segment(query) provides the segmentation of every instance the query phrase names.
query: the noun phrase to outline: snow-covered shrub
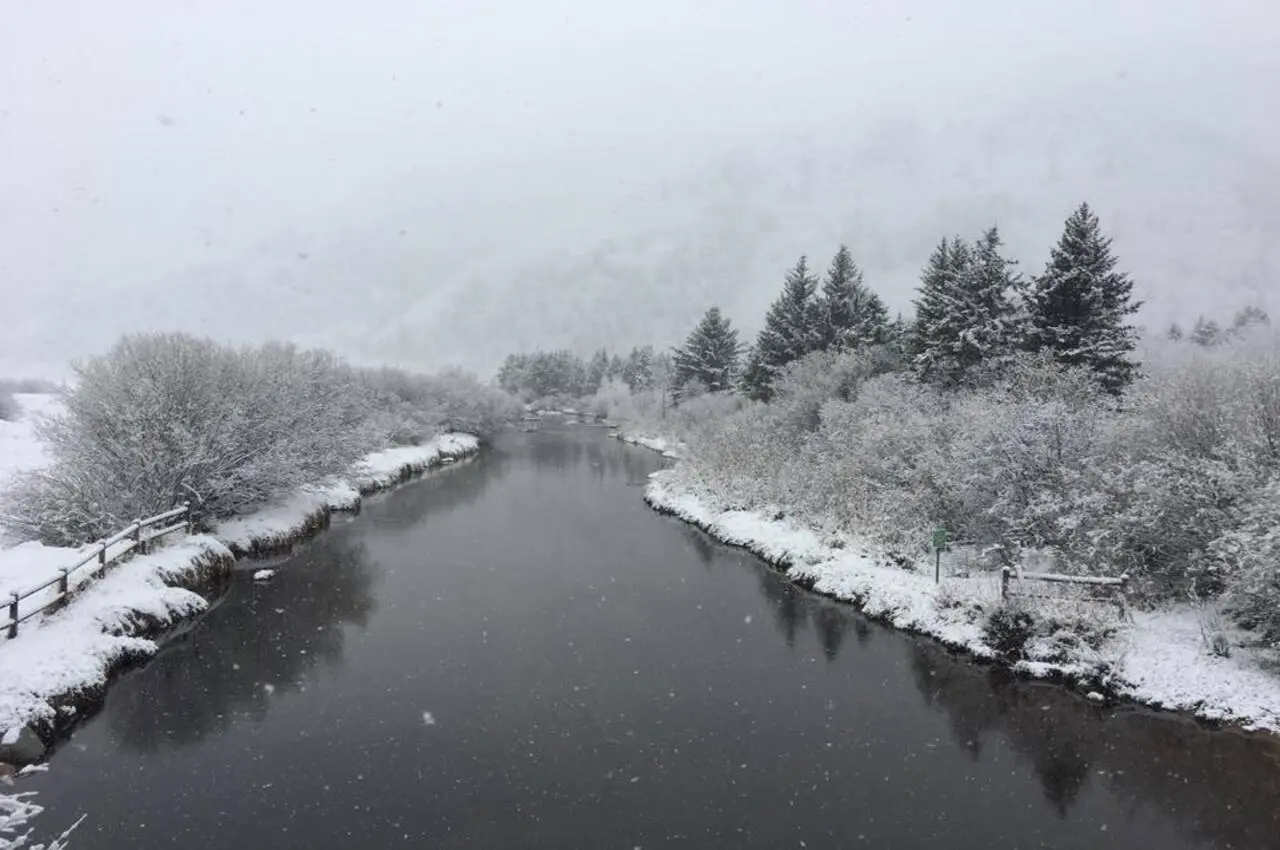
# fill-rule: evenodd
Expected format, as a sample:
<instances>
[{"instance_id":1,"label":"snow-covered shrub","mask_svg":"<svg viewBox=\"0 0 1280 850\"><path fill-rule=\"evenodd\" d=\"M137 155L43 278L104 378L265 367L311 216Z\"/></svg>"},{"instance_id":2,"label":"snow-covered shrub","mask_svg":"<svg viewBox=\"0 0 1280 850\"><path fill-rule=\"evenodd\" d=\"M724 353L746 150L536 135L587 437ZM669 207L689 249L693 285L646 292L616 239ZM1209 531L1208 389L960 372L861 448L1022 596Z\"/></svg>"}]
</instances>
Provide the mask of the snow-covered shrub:
<instances>
[{"instance_id":1,"label":"snow-covered shrub","mask_svg":"<svg viewBox=\"0 0 1280 850\"><path fill-rule=\"evenodd\" d=\"M466 432L485 440L522 413L522 406L515 398L495 387L484 385L472 374L459 370L448 370L436 375L424 376L426 402L438 412L444 430Z\"/></svg>"},{"instance_id":2,"label":"snow-covered shrub","mask_svg":"<svg viewBox=\"0 0 1280 850\"><path fill-rule=\"evenodd\" d=\"M1260 490L1249 503L1236 511L1234 526L1209 545L1209 555L1225 586L1225 605L1227 612L1243 626L1258 630L1263 638L1274 647L1280 647L1280 478Z\"/></svg>"},{"instance_id":3,"label":"snow-covered shrub","mask_svg":"<svg viewBox=\"0 0 1280 850\"><path fill-rule=\"evenodd\" d=\"M495 387L483 385L474 375L459 371L449 371L433 376L415 374L393 368L363 371L360 378L370 394L370 415L373 427L394 445L419 444L446 430L464 431L485 439L505 424L518 417L523 409L515 397Z\"/></svg>"},{"instance_id":4,"label":"snow-covered shrub","mask_svg":"<svg viewBox=\"0 0 1280 850\"><path fill-rule=\"evenodd\" d=\"M983 635L985 643L998 655L1007 661L1019 660L1025 657L1026 649L1036 630L1035 619L1026 606L1017 601L1008 601L992 610L983 625Z\"/></svg>"},{"instance_id":5,"label":"snow-covered shrub","mask_svg":"<svg viewBox=\"0 0 1280 850\"><path fill-rule=\"evenodd\" d=\"M76 365L76 384L64 397L63 411L36 426L54 462L48 468L23 476L7 495L6 513L12 526L48 542L66 544L92 539L189 499L200 517L224 517L330 474L346 471L354 460L376 445L366 425L367 398L352 370L325 352L302 352L280 343L237 351L181 334L144 334L125 337L107 354Z\"/></svg>"},{"instance_id":6,"label":"snow-covered shrub","mask_svg":"<svg viewBox=\"0 0 1280 850\"><path fill-rule=\"evenodd\" d=\"M50 543L69 544L94 538L188 500L199 519L225 518L306 484L349 470L355 459L394 440L413 441L450 427L485 435L515 414L515 401L461 373L429 378L395 372L359 373L329 353L274 343L254 348L233 349L181 334L144 334L125 337L109 353L77 365L75 387L64 395L64 410L36 426L54 462L47 468L21 476L5 495L6 525Z\"/></svg>"},{"instance_id":7,"label":"snow-covered shrub","mask_svg":"<svg viewBox=\"0 0 1280 850\"><path fill-rule=\"evenodd\" d=\"M20 406L14 398L12 394L6 391L0 390L0 421L15 421L20 418L22 414L22 410Z\"/></svg>"}]
</instances>

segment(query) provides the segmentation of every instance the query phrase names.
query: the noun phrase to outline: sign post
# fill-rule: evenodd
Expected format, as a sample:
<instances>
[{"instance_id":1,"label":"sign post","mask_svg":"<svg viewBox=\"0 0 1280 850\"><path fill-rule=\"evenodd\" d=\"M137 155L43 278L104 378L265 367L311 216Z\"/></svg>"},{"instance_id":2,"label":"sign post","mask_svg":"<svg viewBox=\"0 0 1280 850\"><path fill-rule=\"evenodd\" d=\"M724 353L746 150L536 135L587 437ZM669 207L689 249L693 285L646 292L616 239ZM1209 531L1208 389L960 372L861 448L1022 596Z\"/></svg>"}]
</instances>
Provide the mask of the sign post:
<instances>
[{"instance_id":1,"label":"sign post","mask_svg":"<svg viewBox=\"0 0 1280 850\"><path fill-rule=\"evenodd\" d=\"M943 550L947 545L950 538L949 532L945 528L940 526L932 532L931 543L935 551L935 583L940 583L940 566L941 554Z\"/></svg>"}]
</instances>

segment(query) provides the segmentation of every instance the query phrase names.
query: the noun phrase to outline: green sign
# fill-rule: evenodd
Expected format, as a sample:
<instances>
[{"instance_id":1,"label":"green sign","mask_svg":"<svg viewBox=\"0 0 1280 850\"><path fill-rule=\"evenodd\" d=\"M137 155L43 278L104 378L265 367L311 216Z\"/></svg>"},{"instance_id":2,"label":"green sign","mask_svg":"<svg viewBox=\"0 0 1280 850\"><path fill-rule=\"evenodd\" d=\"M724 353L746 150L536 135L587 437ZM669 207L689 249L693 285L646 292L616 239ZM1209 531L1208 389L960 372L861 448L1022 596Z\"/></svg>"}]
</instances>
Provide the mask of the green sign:
<instances>
[{"instance_id":1,"label":"green sign","mask_svg":"<svg viewBox=\"0 0 1280 850\"><path fill-rule=\"evenodd\" d=\"M939 527L932 532L932 548L938 551L945 549L950 539L950 534L945 528Z\"/></svg>"}]
</instances>

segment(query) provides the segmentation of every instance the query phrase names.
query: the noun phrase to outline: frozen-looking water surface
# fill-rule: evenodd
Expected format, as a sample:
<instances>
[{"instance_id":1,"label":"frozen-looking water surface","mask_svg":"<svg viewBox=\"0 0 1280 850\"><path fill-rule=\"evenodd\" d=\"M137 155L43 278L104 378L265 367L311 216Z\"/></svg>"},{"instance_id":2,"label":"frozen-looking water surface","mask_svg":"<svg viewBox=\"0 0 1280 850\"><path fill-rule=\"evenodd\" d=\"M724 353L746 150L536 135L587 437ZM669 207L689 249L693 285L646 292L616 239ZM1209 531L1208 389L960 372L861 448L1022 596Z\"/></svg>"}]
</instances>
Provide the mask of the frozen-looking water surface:
<instances>
[{"instance_id":1,"label":"frozen-looking water surface","mask_svg":"<svg viewBox=\"0 0 1280 850\"><path fill-rule=\"evenodd\" d=\"M1179 718L1097 705L1050 685L1012 681L995 671L953 658L936 645L868 624L849 609L799 591L751 557L644 507L640 488L661 458L610 439L597 429L548 428L504 437L482 457L376 500L278 568L270 582L253 582L250 564L218 606L149 665L115 684L104 710L54 755L50 772L23 779L22 790L39 790L41 833L54 833L86 813L71 848L294 848L471 847L1266 848L1280 846L1280 748L1265 739L1207 731Z\"/></svg>"}]
</instances>

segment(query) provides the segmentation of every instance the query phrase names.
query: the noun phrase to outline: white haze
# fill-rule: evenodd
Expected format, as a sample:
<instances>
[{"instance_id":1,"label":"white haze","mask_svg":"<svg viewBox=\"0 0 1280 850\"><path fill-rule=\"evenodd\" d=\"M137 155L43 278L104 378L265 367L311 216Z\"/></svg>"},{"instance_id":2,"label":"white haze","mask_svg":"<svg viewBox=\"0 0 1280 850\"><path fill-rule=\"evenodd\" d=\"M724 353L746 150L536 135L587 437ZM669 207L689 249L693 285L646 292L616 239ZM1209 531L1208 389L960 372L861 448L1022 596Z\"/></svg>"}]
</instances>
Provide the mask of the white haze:
<instances>
[{"instance_id":1,"label":"white haze","mask_svg":"<svg viewBox=\"0 0 1280 850\"><path fill-rule=\"evenodd\" d=\"M820 267L843 241L894 309L908 309L920 266L939 237L999 224L1024 271L1038 272L1066 214L1083 199L1095 206L1147 305L1145 323L1226 314L1247 302L1279 310L1280 168L1275 152L1280 101L1280 12L1273 0L1209 3L1204 0L856 3L845 0L648 0L644 2L322 2L9 0L0 5L0 371L55 371L65 359L104 349L123 330L179 328L235 342L277 337L333 348L355 359L429 367L455 363L487 371L510 349L675 343L712 302L753 333L787 266L804 252Z\"/></svg>"}]
</instances>

